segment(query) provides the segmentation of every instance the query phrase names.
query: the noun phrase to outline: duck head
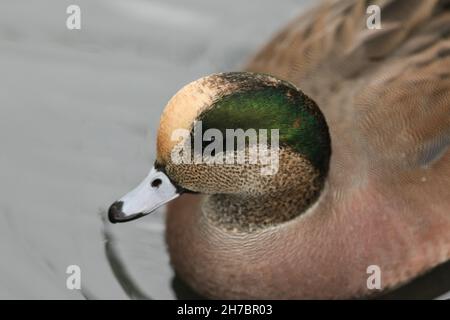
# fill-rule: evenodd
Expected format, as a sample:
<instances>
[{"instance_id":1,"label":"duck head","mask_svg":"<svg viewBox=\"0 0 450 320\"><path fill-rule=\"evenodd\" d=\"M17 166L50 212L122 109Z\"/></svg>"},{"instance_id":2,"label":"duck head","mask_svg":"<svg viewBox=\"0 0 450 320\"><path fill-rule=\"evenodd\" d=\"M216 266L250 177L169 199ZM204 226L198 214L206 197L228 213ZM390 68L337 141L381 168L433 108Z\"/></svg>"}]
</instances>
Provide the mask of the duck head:
<instances>
[{"instance_id":1,"label":"duck head","mask_svg":"<svg viewBox=\"0 0 450 320\"><path fill-rule=\"evenodd\" d=\"M184 193L200 193L208 196L202 208L213 220L229 228L250 230L286 221L304 212L319 196L325 184L331 151L329 132L324 117L315 103L292 84L269 75L245 72L233 72L209 75L186 85L169 101L161 117L157 140L157 158L147 177L133 190L112 205L109 210L110 222L125 222L149 214L157 208ZM281 198L290 200L280 204ZM275 205L277 210L271 210Z\"/></svg>"}]
</instances>

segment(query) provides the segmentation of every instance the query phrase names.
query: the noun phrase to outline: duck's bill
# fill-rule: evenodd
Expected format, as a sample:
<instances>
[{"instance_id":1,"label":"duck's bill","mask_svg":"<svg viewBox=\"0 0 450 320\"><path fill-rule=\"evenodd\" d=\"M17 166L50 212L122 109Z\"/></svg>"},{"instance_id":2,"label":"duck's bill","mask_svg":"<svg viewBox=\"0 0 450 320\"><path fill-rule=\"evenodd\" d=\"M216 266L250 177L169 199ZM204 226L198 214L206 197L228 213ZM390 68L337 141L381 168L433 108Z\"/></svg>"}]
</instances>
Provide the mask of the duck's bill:
<instances>
[{"instance_id":1,"label":"duck's bill","mask_svg":"<svg viewBox=\"0 0 450 320\"><path fill-rule=\"evenodd\" d=\"M114 203L110 207L108 213L109 220L113 223L130 221L147 215L166 203L176 198L180 195L176 188L165 173L152 168L148 175L136 188Z\"/></svg>"}]
</instances>

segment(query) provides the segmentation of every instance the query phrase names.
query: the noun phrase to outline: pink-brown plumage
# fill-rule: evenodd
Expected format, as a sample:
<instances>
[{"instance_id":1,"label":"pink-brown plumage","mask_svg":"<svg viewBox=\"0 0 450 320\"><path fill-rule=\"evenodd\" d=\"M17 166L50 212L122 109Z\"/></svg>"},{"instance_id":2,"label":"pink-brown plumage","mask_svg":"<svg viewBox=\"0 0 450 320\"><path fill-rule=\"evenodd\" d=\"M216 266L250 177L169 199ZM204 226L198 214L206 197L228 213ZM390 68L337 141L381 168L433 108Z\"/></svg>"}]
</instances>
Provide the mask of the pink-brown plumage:
<instances>
[{"instance_id":1,"label":"pink-brown plumage","mask_svg":"<svg viewBox=\"0 0 450 320\"><path fill-rule=\"evenodd\" d=\"M316 102L324 114L329 126L333 150L326 187L319 201L304 214L288 222L252 233L230 233L211 224L203 215L199 207L200 195L185 195L168 206L167 241L172 263L177 273L199 293L216 298L349 298L373 294L366 288L367 266L374 264L381 267L383 289L390 289L408 281L450 258L450 1L426 0L358 1L349 0L326 2L292 22L273 39L247 66L248 71L268 73L293 82ZM367 30L365 8L372 3L381 4L383 30Z\"/></svg>"}]
</instances>

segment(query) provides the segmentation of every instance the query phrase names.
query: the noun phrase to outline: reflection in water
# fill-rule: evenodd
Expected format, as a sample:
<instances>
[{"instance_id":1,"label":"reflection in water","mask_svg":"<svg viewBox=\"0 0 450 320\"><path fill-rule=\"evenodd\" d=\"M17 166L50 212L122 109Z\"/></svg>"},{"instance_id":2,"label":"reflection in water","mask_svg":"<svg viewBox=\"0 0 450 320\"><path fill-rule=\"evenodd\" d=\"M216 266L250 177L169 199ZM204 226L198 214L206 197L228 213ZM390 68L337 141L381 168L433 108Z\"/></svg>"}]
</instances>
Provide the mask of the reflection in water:
<instances>
[{"instance_id":1,"label":"reflection in water","mask_svg":"<svg viewBox=\"0 0 450 320\"><path fill-rule=\"evenodd\" d=\"M116 245L117 242L110 227L111 225L106 217L106 212L101 213L101 217L103 224L102 234L105 241L104 246L106 258L116 279L124 291L130 299L139 300L148 300L152 298L143 291L138 284L137 278L135 280L128 270L125 261L121 259L118 247ZM175 274L171 282L171 286L177 299L204 299L204 298L191 289L186 283ZM87 291L83 290L82 294L87 300L96 299L92 294Z\"/></svg>"},{"instance_id":2,"label":"reflection in water","mask_svg":"<svg viewBox=\"0 0 450 320\"><path fill-rule=\"evenodd\" d=\"M143 300L148 300L152 298L146 295L132 277L129 273L124 263L121 259L118 251L115 245L115 239L109 227L110 225L106 218L106 212L101 215L103 224L103 236L105 240L105 254L114 275L118 281L122 288L130 299Z\"/></svg>"}]
</instances>

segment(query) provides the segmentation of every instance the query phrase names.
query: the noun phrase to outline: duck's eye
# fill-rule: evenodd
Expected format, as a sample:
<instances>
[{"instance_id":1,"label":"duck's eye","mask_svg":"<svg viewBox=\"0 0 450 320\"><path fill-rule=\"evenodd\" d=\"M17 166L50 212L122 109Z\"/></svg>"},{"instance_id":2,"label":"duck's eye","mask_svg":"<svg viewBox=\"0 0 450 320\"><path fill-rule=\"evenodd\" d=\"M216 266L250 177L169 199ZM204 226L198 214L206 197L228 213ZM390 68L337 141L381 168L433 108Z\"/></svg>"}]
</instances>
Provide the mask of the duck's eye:
<instances>
[{"instance_id":1,"label":"duck's eye","mask_svg":"<svg viewBox=\"0 0 450 320\"><path fill-rule=\"evenodd\" d=\"M162 180L158 178L156 179L155 179L151 182L151 186L154 188L156 188L160 186L162 182Z\"/></svg>"}]
</instances>

